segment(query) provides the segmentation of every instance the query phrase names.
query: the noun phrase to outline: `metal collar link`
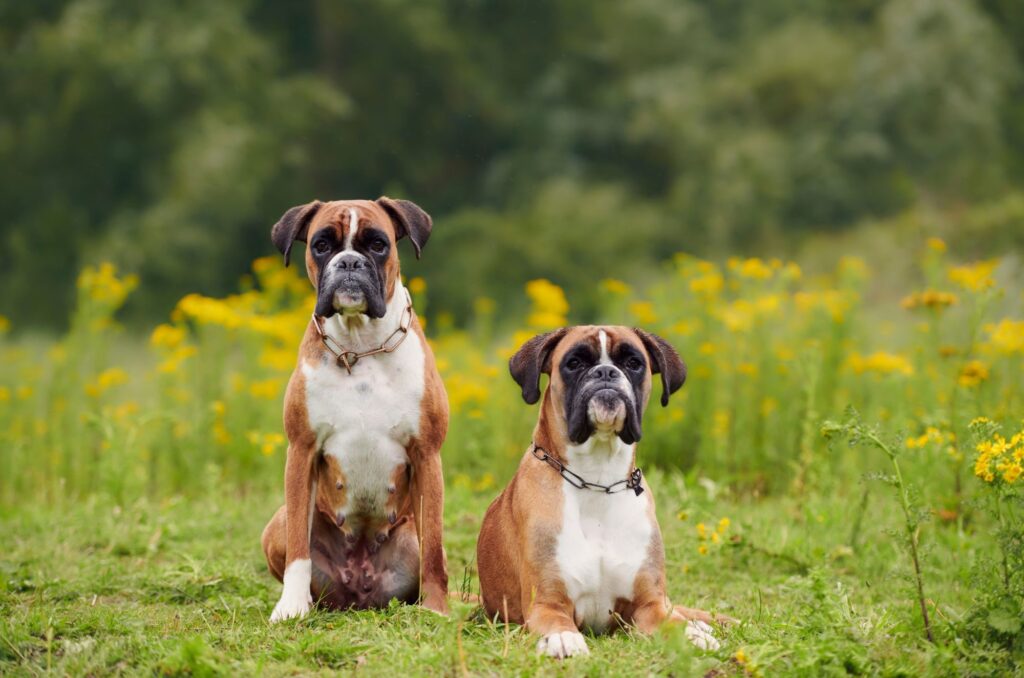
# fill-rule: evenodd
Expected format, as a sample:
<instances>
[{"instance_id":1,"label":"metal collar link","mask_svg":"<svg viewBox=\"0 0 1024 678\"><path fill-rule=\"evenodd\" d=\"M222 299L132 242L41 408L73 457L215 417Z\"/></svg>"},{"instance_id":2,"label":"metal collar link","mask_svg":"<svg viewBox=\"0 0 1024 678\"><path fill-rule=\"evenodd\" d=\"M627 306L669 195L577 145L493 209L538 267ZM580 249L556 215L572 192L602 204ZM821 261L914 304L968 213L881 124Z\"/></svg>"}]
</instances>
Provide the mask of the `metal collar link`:
<instances>
[{"instance_id":1,"label":"metal collar link","mask_svg":"<svg viewBox=\"0 0 1024 678\"><path fill-rule=\"evenodd\" d=\"M644 492L642 485L642 470L635 466L627 478L608 485L604 485L587 481L577 474L566 468L562 462L551 456L542 448L533 442L532 447L532 455L539 460L545 462L557 470L564 480L577 489L585 489L602 492L608 494L613 494L628 489L632 489L637 497Z\"/></svg>"},{"instance_id":2,"label":"metal collar link","mask_svg":"<svg viewBox=\"0 0 1024 678\"><path fill-rule=\"evenodd\" d=\"M413 316L412 301L406 289L407 304L400 325L378 348L363 352L357 352L346 349L324 331L319 317L314 312L312 319L315 327L325 347L335 356L339 367L344 367L350 375L352 368L361 358L381 353L389 353L395 351L407 337Z\"/></svg>"}]
</instances>

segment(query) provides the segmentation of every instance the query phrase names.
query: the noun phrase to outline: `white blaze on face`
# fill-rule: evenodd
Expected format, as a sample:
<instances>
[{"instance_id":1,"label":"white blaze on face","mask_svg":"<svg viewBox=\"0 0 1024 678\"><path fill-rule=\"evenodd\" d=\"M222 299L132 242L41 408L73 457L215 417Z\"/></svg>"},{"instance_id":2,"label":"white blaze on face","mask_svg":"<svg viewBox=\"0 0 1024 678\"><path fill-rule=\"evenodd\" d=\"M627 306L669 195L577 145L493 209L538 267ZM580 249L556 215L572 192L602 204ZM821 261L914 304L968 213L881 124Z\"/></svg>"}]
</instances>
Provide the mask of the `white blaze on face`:
<instances>
[{"instance_id":1,"label":"white blaze on face","mask_svg":"<svg viewBox=\"0 0 1024 678\"><path fill-rule=\"evenodd\" d=\"M606 332L603 330L599 330L599 340L601 348L599 363L603 365L611 365L612 363L608 351L608 338Z\"/></svg>"},{"instance_id":2,"label":"white blaze on face","mask_svg":"<svg viewBox=\"0 0 1024 678\"><path fill-rule=\"evenodd\" d=\"M348 233L345 238L344 247L345 252L352 249L353 241L358 230L358 211L354 208L349 208L349 218L350 220Z\"/></svg>"}]
</instances>

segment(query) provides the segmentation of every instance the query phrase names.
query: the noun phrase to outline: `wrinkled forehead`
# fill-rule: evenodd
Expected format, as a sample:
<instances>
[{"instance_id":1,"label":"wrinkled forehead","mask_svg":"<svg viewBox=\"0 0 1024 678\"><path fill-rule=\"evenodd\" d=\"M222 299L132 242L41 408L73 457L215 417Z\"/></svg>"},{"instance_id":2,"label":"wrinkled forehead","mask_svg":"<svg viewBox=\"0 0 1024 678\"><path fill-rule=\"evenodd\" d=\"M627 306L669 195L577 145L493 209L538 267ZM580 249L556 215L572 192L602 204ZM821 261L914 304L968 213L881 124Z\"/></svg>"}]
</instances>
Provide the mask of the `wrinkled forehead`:
<instances>
[{"instance_id":1,"label":"wrinkled forehead","mask_svg":"<svg viewBox=\"0 0 1024 678\"><path fill-rule=\"evenodd\" d=\"M352 200L348 201L333 201L325 204L318 212L310 225L308 237L323 229L329 228L334 230L336 236L340 239L347 237L355 225L356 230L368 227L376 228L390 234L393 240L395 235L393 225L388 215L379 204L374 201L362 200Z\"/></svg>"},{"instance_id":2,"label":"wrinkled forehead","mask_svg":"<svg viewBox=\"0 0 1024 678\"><path fill-rule=\"evenodd\" d=\"M646 356L646 351L638 336L632 329L622 326L578 326L570 329L559 343L552 355L552 364L557 365L566 354L575 349L586 347L596 356L608 355L612 360L619 354L623 346L629 346Z\"/></svg>"}]
</instances>

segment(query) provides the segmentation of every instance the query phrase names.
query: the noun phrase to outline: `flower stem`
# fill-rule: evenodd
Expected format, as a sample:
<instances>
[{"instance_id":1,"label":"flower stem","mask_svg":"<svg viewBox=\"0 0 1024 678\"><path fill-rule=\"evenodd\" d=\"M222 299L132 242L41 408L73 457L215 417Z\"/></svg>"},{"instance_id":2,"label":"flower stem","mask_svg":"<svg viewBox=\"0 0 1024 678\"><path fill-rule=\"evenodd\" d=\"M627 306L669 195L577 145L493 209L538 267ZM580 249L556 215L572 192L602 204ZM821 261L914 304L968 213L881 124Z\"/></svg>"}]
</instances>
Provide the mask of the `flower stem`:
<instances>
[{"instance_id":1,"label":"flower stem","mask_svg":"<svg viewBox=\"0 0 1024 678\"><path fill-rule=\"evenodd\" d=\"M907 488L902 476L896 453L884 442L873 433L868 433L867 438L888 456L893 467L897 486L905 519L905 524L914 570L918 599L924 624L925 634L928 641L934 644L934 640L927 608L923 585L923 581L918 550L918 537L919 533L916 519L914 518Z\"/></svg>"}]
</instances>

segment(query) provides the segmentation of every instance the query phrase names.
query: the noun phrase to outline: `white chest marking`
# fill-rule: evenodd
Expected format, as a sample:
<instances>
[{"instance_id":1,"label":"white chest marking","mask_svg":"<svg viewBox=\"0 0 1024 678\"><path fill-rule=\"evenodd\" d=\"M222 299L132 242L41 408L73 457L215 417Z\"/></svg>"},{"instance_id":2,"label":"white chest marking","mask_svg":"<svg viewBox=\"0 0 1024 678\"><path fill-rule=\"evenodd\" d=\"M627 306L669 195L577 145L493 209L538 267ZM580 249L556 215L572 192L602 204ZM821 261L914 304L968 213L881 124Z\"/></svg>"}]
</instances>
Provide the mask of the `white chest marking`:
<instances>
[{"instance_id":1,"label":"white chest marking","mask_svg":"<svg viewBox=\"0 0 1024 678\"><path fill-rule=\"evenodd\" d=\"M638 496L629 491L607 494L574 488L564 484L563 492L562 524L556 551L556 561L568 594L574 605L576 624L600 632L606 630L610 624L617 599L633 600L635 577L648 557L653 530L648 513L649 492ZM633 448L612 435L611 439L594 437L579 446L570 445L567 453L568 467L590 481L607 484L626 478L631 467Z\"/></svg>"},{"instance_id":2,"label":"white chest marking","mask_svg":"<svg viewBox=\"0 0 1024 678\"><path fill-rule=\"evenodd\" d=\"M349 208L349 228L344 243L344 250L347 251L352 249L352 244L359 227L358 220L358 213L356 208Z\"/></svg>"},{"instance_id":3,"label":"white chest marking","mask_svg":"<svg viewBox=\"0 0 1024 678\"><path fill-rule=\"evenodd\" d=\"M419 430L424 383L424 349L418 336L409 336L394 352L364 357L354 365L350 375L331 360L315 363L305 359L301 364L306 384L306 404L310 423L321 449L338 460L346 477L348 505L352 511L367 517L384 516L387 488L397 466L408 461L406 447ZM339 339L339 344L358 351L380 344L400 321L406 302L405 291L398 284L385 317L369 324L380 324L380 333L369 327L360 330L360 344L354 344L351 337Z\"/></svg>"}]
</instances>

